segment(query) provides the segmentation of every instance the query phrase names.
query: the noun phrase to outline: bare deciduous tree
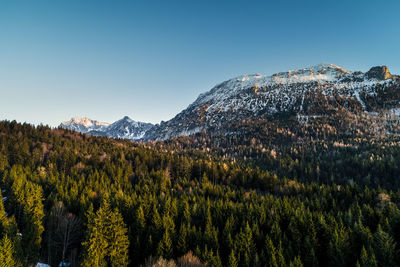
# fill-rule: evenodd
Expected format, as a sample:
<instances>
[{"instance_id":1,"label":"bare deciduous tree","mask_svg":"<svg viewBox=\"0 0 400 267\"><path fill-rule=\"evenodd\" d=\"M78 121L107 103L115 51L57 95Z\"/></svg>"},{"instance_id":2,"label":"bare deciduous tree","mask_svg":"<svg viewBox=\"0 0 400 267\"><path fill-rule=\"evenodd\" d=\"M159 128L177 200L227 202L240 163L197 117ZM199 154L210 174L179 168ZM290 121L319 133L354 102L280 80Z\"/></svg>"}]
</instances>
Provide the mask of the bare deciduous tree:
<instances>
[{"instance_id":1,"label":"bare deciduous tree","mask_svg":"<svg viewBox=\"0 0 400 267\"><path fill-rule=\"evenodd\" d=\"M68 254L73 248L79 246L81 239L81 223L79 219L73 214L68 212L64 206L63 202L57 202L53 207L51 213L49 221L49 225L50 229L48 239L49 237L49 255L55 254L58 261L61 257L61 262L63 263L67 260Z\"/></svg>"}]
</instances>

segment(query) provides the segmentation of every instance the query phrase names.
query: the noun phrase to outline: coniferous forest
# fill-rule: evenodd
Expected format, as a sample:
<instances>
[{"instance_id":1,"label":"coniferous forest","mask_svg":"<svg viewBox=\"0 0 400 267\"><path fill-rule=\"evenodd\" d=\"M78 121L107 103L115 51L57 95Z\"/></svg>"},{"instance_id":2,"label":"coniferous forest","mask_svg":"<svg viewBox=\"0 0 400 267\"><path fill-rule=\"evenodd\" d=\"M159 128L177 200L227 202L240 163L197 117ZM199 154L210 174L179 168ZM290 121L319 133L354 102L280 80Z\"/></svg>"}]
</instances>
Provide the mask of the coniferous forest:
<instances>
[{"instance_id":1,"label":"coniferous forest","mask_svg":"<svg viewBox=\"0 0 400 267\"><path fill-rule=\"evenodd\" d=\"M276 1L254 0L247 1L122 0L108 1L0 0L0 267L400 267L400 14L400 1Z\"/></svg>"},{"instance_id":2,"label":"coniferous forest","mask_svg":"<svg viewBox=\"0 0 400 267\"><path fill-rule=\"evenodd\" d=\"M193 149L176 149L180 145L144 143L90 136L67 130L3 121L0 125L0 180L2 201L0 205L0 266L31 266L43 261L54 267L63 262L73 266L396 266L400 264L398 253L400 244L400 192L390 179L385 188L363 184L362 181L349 184L307 180L299 174L293 179L279 176L279 168L269 171L250 164ZM376 169L373 175L386 177L388 168ZM339 177L349 175L344 168L332 170ZM343 163L354 157L351 153L343 153ZM397 165L389 170L397 177Z\"/></svg>"}]
</instances>

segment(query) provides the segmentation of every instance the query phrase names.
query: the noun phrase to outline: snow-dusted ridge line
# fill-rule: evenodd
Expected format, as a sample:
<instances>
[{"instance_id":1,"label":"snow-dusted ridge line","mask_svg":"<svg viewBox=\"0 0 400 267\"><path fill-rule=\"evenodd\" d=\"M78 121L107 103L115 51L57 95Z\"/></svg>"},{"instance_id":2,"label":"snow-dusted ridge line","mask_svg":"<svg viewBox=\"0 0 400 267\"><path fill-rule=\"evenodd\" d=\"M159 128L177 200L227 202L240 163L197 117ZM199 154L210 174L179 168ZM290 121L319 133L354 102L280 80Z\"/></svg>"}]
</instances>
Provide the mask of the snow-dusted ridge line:
<instances>
[{"instance_id":1,"label":"snow-dusted ridge line","mask_svg":"<svg viewBox=\"0 0 400 267\"><path fill-rule=\"evenodd\" d=\"M78 131L83 133L87 133L93 131L103 131L111 124L106 122L101 122L87 118L88 117L74 117L70 119L72 120L61 122L60 127Z\"/></svg>"},{"instance_id":2,"label":"snow-dusted ridge line","mask_svg":"<svg viewBox=\"0 0 400 267\"><path fill-rule=\"evenodd\" d=\"M213 87L210 91L200 94L198 98L184 110L168 121L155 125L134 121L127 117L111 124L99 123L86 118L76 118L73 123L63 123L59 126L97 135L102 135L117 138L122 138L150 140L163 140L182 135L191 135L212 129L216 131L225 131L224 127L231 122L238 122L246 120L256 120L261 117L265 118L283 112L297 113L300 122L311 116L324 116L326 110L345 109L350 105L353 112L370 114L380 108L375 105L377 97L388 97L381 94L383 90L389 89L391 108L400 108L400 76L391 75L387 67L383 66L373 67L366 73L350 71L333 64L322 63L311 67L268 75L256 74L239 76L223 82Z\"/></svg>"},{"instance_id":3,"label":"snow-dusted ridge line","mask_svg":"<svg viewBox=\"0 0 400 267\"><path fill-rule=\"evenodd\" d=\"M63 125L78 124L86 127L99 126L106 126L110 125L110 123L93 120L86 117L80 117L79 116L71 118L71 120L62 122L61 124Z\"/></svg>"},{"instance_id":4,"label":"snow-dusted ridge line","mask_svg":"<svg viewBox=\"0 0 400 267\"><path fill-rule=\"evenodd\" d=\"M376 97L382 88L391 88L399 86L400 77L391 75L386 66L373 67L366 73L350 71L333 64L323 63L311 67L268 75L255 74L249 75L242 75L225 81L213 87L210 91L200 94L198 98L184 110L169 121L157 125L145 135L145 139L154 139L161 140L180 135L190 135L194 133L212 128L219 129L224 123L238 121L251 118L255 119L259 116L267 116L282 112L310 113L313 105L319 106L312 97L323 96L319 100L325 103L334 103L337 96L353 103L359 103L360 110L369 112L370 105L366 102L367 98Z\"/></svg>"},{"instance_id":5,"label":"snow-dusted ridge line","mask_svg":"<svg viewBox=\"0 0 400 267\"><path fill-rule=\"evenodd\" d=\"M247 90L256 86L259 88L275 88L284 93L286 87L290 87L296 84L303 84L315 82L323 83L325 84L332 83L331 89L341 88L344 90L352 88L366 88L378 84L390 83L391 79L379 81L375 79L368 79L364 73L359 74L355 74L352 72L333 64L322 63L311 67L297 70L291 70L286 72L282 72L269 76L257 74L249 75L242 75L226 81L216 86L208 92L201 94L194 103L188 107L208 102L212 99L214 103L227 99L241 91ZM260 91L261 94L266 94L274 93L270 91L264 92ZM358 78L358 80L350 81L344 81L347 79L353 79Z\"/></svg>"},{"instance_id":6,"label":"snow-dusted ridge line","mask_svg":"<svg viewBox=\"0 0 400 267\"><path fill-rule=\"evenodd\" d=\"M61 122L60 127L88 134L102 136L106 136L114 138L120 138L136 140L143 138L145 134L153 125L149 123L139 122L133 120L127 116L126 116L121 119L111 124L104 122L100 122L84 117L75 117L70 120L71 121Z\"/></svg>"}]
</instances>

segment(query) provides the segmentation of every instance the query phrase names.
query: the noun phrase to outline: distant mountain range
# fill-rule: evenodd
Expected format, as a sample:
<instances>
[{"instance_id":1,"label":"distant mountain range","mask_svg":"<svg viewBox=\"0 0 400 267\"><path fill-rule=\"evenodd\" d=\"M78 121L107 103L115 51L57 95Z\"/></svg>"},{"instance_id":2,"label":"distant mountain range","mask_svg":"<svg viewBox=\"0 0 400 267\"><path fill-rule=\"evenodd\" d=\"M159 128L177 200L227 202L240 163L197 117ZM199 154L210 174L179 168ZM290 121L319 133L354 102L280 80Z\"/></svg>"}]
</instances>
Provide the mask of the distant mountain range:
<instances>
[{"instance_id":1,"label":"distant mountain range","mask_svg":"<svg viewBox=\"0 0 400 267\"><path fill-rule=\"evenodd\" d=\"M75 118L59 126L90 134L121 138L152 140L164 140L183 135L192 135L203 131L227 134L238 132L238 125L263 120L271 120L285 116L296 117L295 124L302 125L309 125L315 123L322 123L329 124L334 118L346 121L342 129L337 128L336 131L346 131L348 127L361 127L372 128L369 124L373 122L379 126L374 126L374 131L396 134L400 133L398 126L400 117L400 77L391 74L386 66L379 66L371 68L368 72L350 71L332 64L320 64L312 67L279 73L268 76L257 74L240 76L223 82L217 85L209 91L201 95L183 111L170 120L156 125L140 122L136 122L126 117L112 124L104 123L84 118Z\"/></svg>"},{"instance_id":2,"label":"distant mountain range","mask_svg":"<svg viewBox=\"0 0 400 267\"><path fill-rule=\"evenodd\" d=\"M127 116L126 116L121 119L111 124L106 122L101 122L84 117L75 117L68 121L62 122L60 125L60 127L88 134L99 136L105 136L115 138L120 138L136 140L143 138L145 133L154 125L150 123L138 122L131 119Z\"/></svg>"}]
</instances>

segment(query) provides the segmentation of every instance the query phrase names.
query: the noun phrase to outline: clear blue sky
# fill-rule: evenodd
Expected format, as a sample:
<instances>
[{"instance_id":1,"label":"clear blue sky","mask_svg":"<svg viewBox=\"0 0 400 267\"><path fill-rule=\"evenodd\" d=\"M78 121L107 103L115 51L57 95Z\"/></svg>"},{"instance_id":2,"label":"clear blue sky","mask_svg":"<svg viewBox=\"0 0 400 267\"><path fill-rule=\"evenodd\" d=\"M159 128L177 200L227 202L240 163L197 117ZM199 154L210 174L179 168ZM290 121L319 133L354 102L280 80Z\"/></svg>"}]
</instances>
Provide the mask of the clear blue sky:
<instances>
[{"instance_id":1,"label":"clear blue sky","mask_svg":"<svg viewBox=\"0 0 400 267\"><path fill-rule=\"evenodd\" d=\"M154 122L170 119L196 99L199 94L206 91L219 82L242 74L257 73L267 74L314 65L323 62L333 63L348 69L366 71L373 65L388 65L391 73L400 74L400 1L305 1L204 1L151 1L47 0L1 0L0 5L0 119L16 120L21 122L42 123L56 126L62 121L78 115L111 122L127 115L136 120Z\"/></svg>"}]
</instances>

